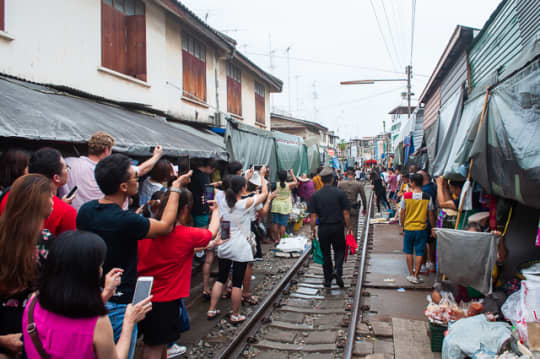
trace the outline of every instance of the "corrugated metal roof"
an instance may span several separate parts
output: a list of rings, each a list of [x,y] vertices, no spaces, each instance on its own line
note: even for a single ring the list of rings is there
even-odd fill
[[[440,88],[438,85],[434,93],[427,102],[424,107],[424,118],[423,125],[424,129],[428,128],[435,124],[438,118],[439,114],[439,110],[441,102],[440,92]]]
[[[540,29],[540,1],[536,0],[522,0],[517,2],[517,11],[522,41],[522,46],[525,47],[531,40],[534,36],[539,35]]]
[[[533,10],[536,5],[532,2],[525,4],[525,0],[503,0],[488,20],[482,30],[474,40],[470,51],[469,58],[471,73],[471,85],[473,88],[480,83],[487,81],[494,83],[498,81],[498,75],[504,70],[505,66],[518,56],[523,48],[523,41],[520,29],[520,22],[518,16],[517,6],[519,1],[521,5],[522,18],[527,18],[528,12]],[[538,18],[538,12],[534,15]]]
[[[464,50],[461,55],[456,61],[452,67],[444,77],[441,82],[440,88],[441,96],[441,107],[451,98],[454,93],[458,92],[467,79],[467,54]]]
[[[473,36],[474,32],[479,30],[461,25],[457,25],[443,53],[419,98],[419,103],[425,103],[429,98],[437,87],[439,87],[441,80],[452,67],[455,62],[468,47],[473,40]]]

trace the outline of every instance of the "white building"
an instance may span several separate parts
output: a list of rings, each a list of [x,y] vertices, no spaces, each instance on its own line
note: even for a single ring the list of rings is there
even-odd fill
[[[161,112],[171,118],[186,121],[197,121],[222,126],[224,115],[229,115],[247,124],[270,129],[269,93],[281,91],[282,82],[264,71],[235,49],[235,41],[210,27],[176,0],[46,0],[0,0],[0,74],[11,76],[32,82],[62,86],[117,102],[144,105],[147,109]]]
[[[407,106],[397,106],[388,113],[391,115],[391,127],[390,131],[391,135],[391,147],[390,151],[394,151],[395,147],[395,141],[398,137],[400,133],[401,127],[407,120],[409,115],[409,110]],[[415,106],[411,106],[410,111],[411,116],[415,109]]]

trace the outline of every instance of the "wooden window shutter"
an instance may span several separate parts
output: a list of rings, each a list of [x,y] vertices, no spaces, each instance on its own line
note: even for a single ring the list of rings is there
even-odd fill
[[[265,124],[265,98],[259,95],[260,94],[255,94],[256,110],[256,122],[261,124]]]
[[[183,95],[204,102],[207,100],[206,91],[206,69],[205,54],[206,50],[203,44],[194,39],[187,34],[183,34],[182,57],[183,67],[182,65],[183,75]]]
[[[102,3],[102,12],[101,16],[102,24],[102,66],[111,69],[115,69],[115,54],[116,40],[114,30],[114,11],[113,7],[103,2]],[[1,3],[4,0],[0,0]]]
[[[0,0],[0,31],[5,31],[5,0]]]
[[[146,69],[146,30],[145,15],[126,16],[126,31],[128,35],[127,42],[127,64],[126,73],[139,79],[145,81],[147,80]]]

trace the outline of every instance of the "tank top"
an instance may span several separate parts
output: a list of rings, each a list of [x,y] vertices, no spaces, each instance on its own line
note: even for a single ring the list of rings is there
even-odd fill
[[[292,208],[291,191],[289,187],[289,183],[286,183],[283,189],[278,181],[277,186],[277,196],[272,202],[272,207],[271,212],[286,215],[290,214],[292,212]]]
[[[50,355],[51,359],[56,359],[73,358],[75,352],[78,359],[96,359],[93,347],[94,330],[97,322],[98,317],[82,318],[70,318],[50,312],[42,308],[38,301],[35,306],[34,311],[34,319],[39,338],[45,351]],[[23,330],[24,340],[24,347],[28,359],[42,359],[35,348],[31,339],[26,330]],[[29,306],[27,306],[23,316],[23,328],[26,328],[28,322],[27,311]]]

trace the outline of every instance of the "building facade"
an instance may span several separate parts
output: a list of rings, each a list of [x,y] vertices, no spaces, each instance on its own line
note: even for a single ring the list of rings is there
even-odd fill
[[[270,128],[270,113],[269,102],[270,92],[281,92],[282,82],[257,66],[237,50],[235,41],[213,29],[176,0],[84,0],[76,1],[0,0],[0,73],[32,82],[60,86],[121,103],[137,104],[141,108],[160,112],[174,119],[222,125],[226,116],[231,116],[250,125],[265,128]],[[42,14],[54,14],[56,21]]]
[[[271,123],[271,129],[290,134],[302,137],[305,143],[310,145],[315,144],[321,147],[328,147],[333,139],[326,127],[315,122],[294,118],[293,117],[276,113],[270,113]]]

